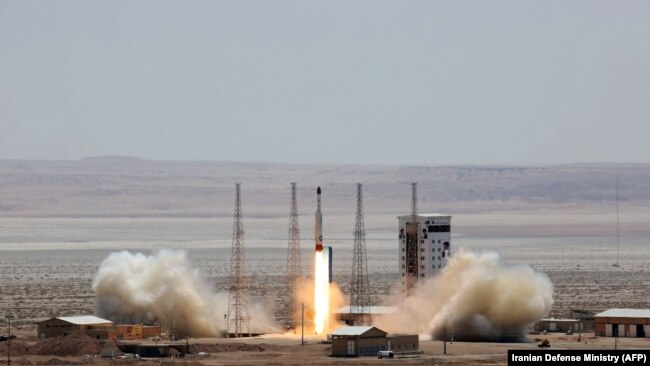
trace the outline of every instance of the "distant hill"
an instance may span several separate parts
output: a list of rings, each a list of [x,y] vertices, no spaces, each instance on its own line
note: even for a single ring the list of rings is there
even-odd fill
[[[356,181],[364,183],[365,206],[377,212],[409,212],[410,181],[417,181],[420,207],[432,207],[455,211],[481,211],[495,208],[514,209],[560,205],[577,205],[584,206],[608,204],[616,200],[616,175],[620,176],[620,199],[629,205],[642,206],[650,203],[650,164],[585,164],[534,166],[405,166],[319,165],[230,162],[184,162],[156,161],[121,156],[83,159],[78,161],[42,161],[0,160],[0,216],[9,217],[32,216],[224,216],[232,214],[234,182],[242,182],[242,199],[248,214],[262,217],[284,215],[288,212],[289,182],[298,182],[299,202],[311,208],[316,185],[322,186],[327,209],[331,212],[348,209],[354,202]]]

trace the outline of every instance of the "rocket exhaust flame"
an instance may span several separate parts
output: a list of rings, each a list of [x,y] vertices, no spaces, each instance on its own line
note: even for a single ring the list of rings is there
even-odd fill
[[[329,277],[327,261],[322,250],[315,253],[314,301],[315,313],[314,322],[315,334],[322,334],[327,327],[329,312]]]
[[[321,190],[319,186],[317,189],[317,209],[315,213],[315,238],[314,291],[314,307],[315,313],[314,322],[314,326],[316,334],[322,334],[327,327],[329,312],[329,284],[330,280],[329,255],[325,255],[323,251],[322,236]]]

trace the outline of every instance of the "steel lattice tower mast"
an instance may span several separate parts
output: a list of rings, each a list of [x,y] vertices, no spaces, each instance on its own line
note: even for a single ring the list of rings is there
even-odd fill
[[[297,197],[296,183],[291,183],[290,219],[288,232],[289,236],[287,257],[286,274],[286,281],[287,291],[286,302],[283,307],[282,316],[288,328],[294,328],[294,315],[297,309],[296,305],[295,296],[297,289],[297,282],[302,276],[301,262],[299,230],[297,206]]]
[[[412,190],[411,199],[411,223],[410,228],[407,224],[407,242],[408,242],[406,251],[407,259],[406,294],[408,295],[418,280],[418,244],[419,240],[417,199],[417,183],[412,181],[411,186]]]
[[[240,183],[235,183],[236,191],[231,260],[231,262],[228,311],[226,337],[231,333],[238,338],[245,334],[251,335],[250,324],[250,318],[248,306],[248,280],[245,269],[244,232],[242,219],[241,204]]]
[[[350,314],[356,313],[358,325],[371,325],[370,310],[370,294],[366,252],[365,231],[363,205],[362,184],[358,182],[357,187],[357,203],[356,218],[354,234],[353,258],[351,284],[350,297]]]

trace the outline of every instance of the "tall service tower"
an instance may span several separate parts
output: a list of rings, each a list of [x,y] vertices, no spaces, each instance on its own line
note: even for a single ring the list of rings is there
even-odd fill
[[[414,224],[412,215],[398,216],[399,228],[399,253],[400,273],[404,291],[408,294],[413,286],[418,282],[434,276],[444,268],[451,254],[451,238],[450,234],[451,216],[440,214],[418,214]],[[409,258],[408,252],[417,252],[417,256]],[[415,281],[408,283],[409,278]]]
[[[409,295],[418,282],[434,276],[444,268],[451,254],[451,216],[442,214],[418,214],[417,209],[417,184],[412,182],[412,211],[410,215],[398,216],[399,262],[403,293]]]

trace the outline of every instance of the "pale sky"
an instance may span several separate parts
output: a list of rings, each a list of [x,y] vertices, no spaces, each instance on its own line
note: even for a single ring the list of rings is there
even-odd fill
[[[299,163],[340,163],[430,165],[473,164],[534,164],[588,162],[650,162],[650,1],[473,1],[306,1],[58,1],[0,0],[0,159],[78,159],[91,156],[124,155],[161,160],[229,160]]]

